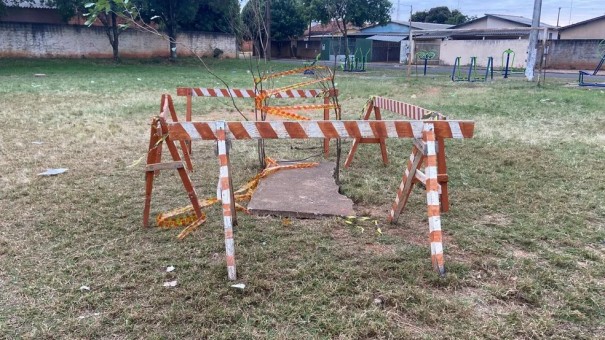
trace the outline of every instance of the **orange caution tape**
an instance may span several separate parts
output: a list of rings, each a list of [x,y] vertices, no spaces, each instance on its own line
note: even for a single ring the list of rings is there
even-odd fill
[[[175,209],[168,212],[158,214],[156,221],[158,226],[164,228],[186,227],[177,237],[182,240],[206,221],[206,214],[203,212],[201,217],[197,218],[191,204],[187,206]],[[264,170],[243,186],[234,193],[235,206],[237,210],[242,211],[249,214],[248,209],[236,202],[249,201],[260,180],[265,177],[280,170],[289,169],[306,168],[318,165],[317,162],[300,163],[287,165],[279,165],[274,159],[268,158],[266,160],[267,166]],[[205,208],[210,206],[219,202],[217,198],[211,198],[198,201],[201,208]]]
[[[318,65],[316,66],[310,66],[279,72],[274,73],[264,76],[260,78],[255,78],[255,83],[259,83],[265,80],[277,77],[288,75],[295,74],[303,72],[307,70],[319,69],[323,69],[330,71],[329,67]]]

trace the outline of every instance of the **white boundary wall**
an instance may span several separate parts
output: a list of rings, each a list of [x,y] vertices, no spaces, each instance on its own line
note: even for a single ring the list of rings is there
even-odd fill
[[[92,27],[68,25],[42,24],[29,24],[0,22],[0,57],[18,57],[51,58],[56,57],[79,58],[111,58],[113,54],[107,35],[102,27]],[[150,34],[129,29],[119,35],[119,49],[120,57],[134,58],[169,57],[169,43],[160,37]],[[214,49],[219,47],[223,52],[223,57],[236,58],[236,41],[234,36],[229,34],[205,32],[183,32],[177,36],[177,41],[191,47],[199,54],[205,56],[212,56]],[[177,52],[179,56],[189,56],[193,54],[184,46],[178,45]]]

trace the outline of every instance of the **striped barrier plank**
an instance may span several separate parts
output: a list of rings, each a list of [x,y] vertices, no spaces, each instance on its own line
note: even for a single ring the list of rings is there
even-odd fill
[[[227,137],[231,139],[298,139],[321,138],[422,138],[423,125],[427,123],[434,125],[436,136],[442,138],[453,138],[457,139],[472,138],[474,130],[474,121],[468,121],[375,121],[358,120],[354,121],[324,121],[309,120],[311,121],[237,121],[225,122]],[[168,131],[172,139],[177,141],[184,140],[217,140],[217,121],[205,122],[175,122],[167,123]]]
[[[217,122],[216,126],[216,130],[218,145],[218,154],[220,170],[219,171],[219,182],[223,215],[226,258],[228,274],[229,280],[236,280],[235,254],[233,232],[233,226],[235,218],[235,204],[232,189],[230,171],[229,157],[226,139],[226,126],[224,122]]]
[[[251,89],[235,89],[213,88],[185,88],[181,87],[177,89],[177,96],[207,97],[219,97],[250,98],[254,98],[256,95],[255,90]]]
[[[432,114],[436,115],[438,119],[447,119],[442,114],[414,105],[407,103],[391,99],[376,96],[372,98],[374,106],[383,109],[391,111],[400,115],[402,115],[414,120],[418,120],[425,119],[425,116]]]

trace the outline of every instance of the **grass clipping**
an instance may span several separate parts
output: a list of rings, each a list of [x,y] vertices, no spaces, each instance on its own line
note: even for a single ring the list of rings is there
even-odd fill
[[[207,217],[204,212],[199,218],[196,215],[192,205],[182,207],[166,212],[158,214],[156,221],[158,227],[165,228],[172,228],[185,227],[177,237],[181,241],[206,221]],[[260,180],[280,170],[307,168],[316,166],[320,163],[314,162],[310,162],[285,165],[281,165],[271,158],[266,158],[266,168],[258,174],[246,184],[234,192],[234,197],[236,209],[248,213],[247,209],[238,202],[248,201],[257,187]],[[207,208],[221,201],[217,198],[209,198],[198,201],[201,208]]]

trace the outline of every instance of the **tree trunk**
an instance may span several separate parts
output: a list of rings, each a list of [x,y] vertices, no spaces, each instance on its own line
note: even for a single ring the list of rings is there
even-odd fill
[[[111,43],[113,51],[113,58],[114,62],[118,62],[120,61],[119,54],[119,36],[120,32],[117,25],[117,18],[115,12],[111,13],[112,26],[111,24],[113,38]]]

